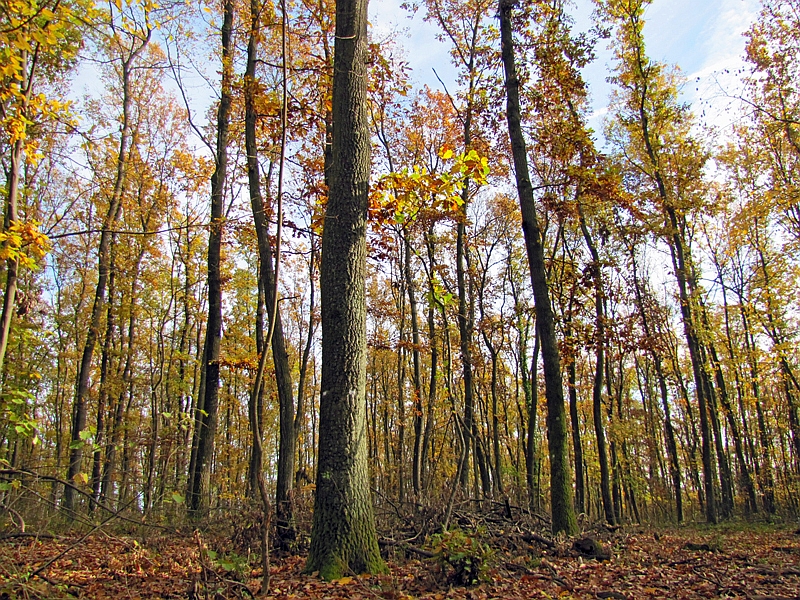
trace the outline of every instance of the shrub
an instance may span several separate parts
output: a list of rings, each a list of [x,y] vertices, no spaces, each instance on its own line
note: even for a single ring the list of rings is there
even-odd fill
[[[442,568],[451,570],[447,580],[457,585],[474,585],[483,579],[493,556],[492,550],[480,540],[477,534],[471,536],[458,529],[454,529],[432,536],[434,556]]]

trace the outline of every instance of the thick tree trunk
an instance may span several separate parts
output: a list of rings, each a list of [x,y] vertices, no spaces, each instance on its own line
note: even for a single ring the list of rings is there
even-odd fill
[[[350,573],[380,572],[386,570],[379,552],[371,498],[367,456],[365,387],[366,383],[366,300],[365,295],[366,245],[366,224],[370,167],[370,142],[366,107],[367,61],[367,0],[337,0],[333,98],[333,156],[323,238],[321,278],[323,339],[318,466],[312,533],[306,572],[318,571],[324,579],[336,579]]]
[[[225,0],[223,4],[223,21],[221,33],[222,55],[222,70],[221,95],[217,113],[217,141],[214,172],[211,178],[211,207],[207,265],[208,271],[208,316],[203,356],[204,390],[201,401],[196,408],[195,428],[196,448],[195,459],[190,477],[188,494],[189,510],[197,515],[206,505],[218,417],[220,371],[220,346],[222,331],[222,290],[221,257],[223,230],[223,210],[228,161],[227,151],[232,99],[232,81],[233,77],[232,58],[232,35],[234,4],[232,0]]]
[[[516,73],[511,23],[512,2],[501,0],[499,8],[501,25],[502,55],[506,76],[507,116],[522,218],[522,224],[530,268],[533,292],[537,315],[537,325],[541,341],[548,415],[547,422],[550,464],[552,527],[554,533],[563,532],[571,535],[578,529],[573,507],[569,465],[567,453],[567,432],[559,352],[545,268],[542,235],[540,231],[528,166],[526,146],[521,125],[519,93],[519,83]]]

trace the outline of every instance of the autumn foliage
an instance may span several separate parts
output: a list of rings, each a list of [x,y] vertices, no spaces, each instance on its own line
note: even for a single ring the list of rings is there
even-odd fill
[[[356,38],[337,34],[333,0],[156,2],[149,0],[0,0],[0,150],[3,214],[0,231],[0,597],[247,597],[511,598],[516,597],[797,597],[799,543],[789,524],[800,514],[800,61],[799,0],[764,0],[743,41],[743,68],[724,79],[725,126],[708,125],[684,99],[684,72],[649,55],[645,23],[651,0],[594,0],[591,30],[577,31],[567,3],[430,0],[405,3],[404,10],[437,29],[440,87],[417,86],[401,36],[370,28],[347,75],[361,78],[346,102],[334,99],[335,49]],[[346,571],[354,536],[330,553],[342,568],[306,575],[315,494],[345,494],[336,474],[362,463],[354,488],[371,546],[369,577]],[[323,388],[322,313],[359,339],[333,356],[352,370],[352,391],[331,400]],[[607,77],[613,91],[601,118],[583,73],[603,44],[612,51]],[[348,216],[345,228],[367,253],[324,258],[322,239]],[[331,285],[346,277],[355,308],[330,300]],[[319,438],[345,440],[333,457],[320,455]],[[360,127],[343,142],[338,136],[351,115]],[[351,158],[358,162],[358,178],[340,178]],[[392,570],[381,574],[378,547]]]

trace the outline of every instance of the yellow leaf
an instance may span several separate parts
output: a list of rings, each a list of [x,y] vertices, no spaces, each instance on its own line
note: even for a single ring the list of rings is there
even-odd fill
[[[339,579],[338,582],[339,585],[345,585],[349,584],[353,582],[353,578],[348,576],[346,576]]]

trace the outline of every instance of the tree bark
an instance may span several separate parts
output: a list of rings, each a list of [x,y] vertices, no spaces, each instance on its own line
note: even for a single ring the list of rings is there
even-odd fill
[[[227,151],[232,100],[233,60],[233,48],[232,35],[234,4],[232,0],[225,0],[223,4],[223,22],[221,31],[222,65],[221,95],[217,113],[217,140],[214,172],[211,178],[211,208],[207,266],[208,270],[208,316],[203,356],[204,390],[201,401],[196,408],[195,430],[196,452],[193,471],[190,475],[188,497],[190,511],[196,515],[206,507],[210,473],[218,419],[220,368],[219,360],[222,329],[222,292],[221,255],[223,231],[223,210],[228,161]]]
[[[512,148],[517,186],[522,216],[522,225],[530,267],[533,292],[537,315],[537,327],[540,336],[544,368],[548,439],[550,460],[551,506],[553,532],[571,534],[578,530],[572,502],[572,493],[567,452],[567,432],[559,352],[545,268],[542,235],[540,231],[528,166],[526,145],[522,131],[520,114],[519,83],[516,72],[511,22],[512,1],[501,0],[499,7],[501,27],[502,55],[506,79],[508,125]]]
[[[255,73],[258,50],[259,15],[261,8],[258,0],[251,0],[251,28],[248,43],[245,83],[245,137],[248,181],[251,205],[258,244],[261,286],[272,332],[271,346],[279,406],[279,441],[276,492],[275,496],[278,539],[284,544],[294,538],[294,530],[292,526],[291,491],[293,486],[295,465],[295,436],[294,427],[295,413],[291,373],[279,306],[276,302],[276,277],[273,252],[269,236],[269,225],[266,214],[266,208],[262,194],[256,132],[258,114],[255,104]],[[251,396],[251,403],[256,405],[263,389],[256,389]],[[258,423],[254,423],[253,432],[262,430]],[[254,454],[259,454],[255,448],[258,444],[254,443]],[[266,352],[267,348],[260,348],[261,352]],[[262,378],[259,387],[264,387]],[[260,411],[256,414],[260,420]],[[261,456],[257,462],[261,464]]]
[[[370,167],[370,143],[366,101],[368,48],[367,43],[367,0],[337,0],[333,98],[333,157],[324,229],[321,275],[322,311],[322,369],[318,466],[312,533],[306,572],[318,571],[324,579],[337,579],[349,573],[381,572],[386,570],[378,548],[368,473],[366,423],[366,304],[365,281],[366,259],[366,224]]]

